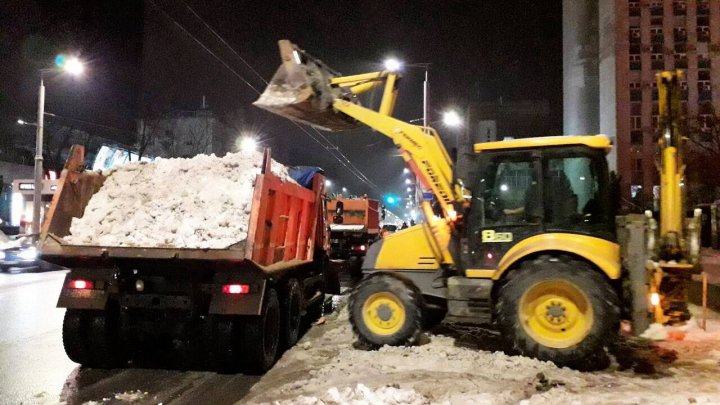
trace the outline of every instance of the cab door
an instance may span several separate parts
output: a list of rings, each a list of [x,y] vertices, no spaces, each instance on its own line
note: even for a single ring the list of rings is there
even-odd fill
[[[543,232],[544,207],[543,200],[543,179],[541,175],[542,165],[541,157],[538,152],[524,151],[483,152],[478,158],[475,174],[474,190],[464,239],[461,244],[461,265],[467,270],[482,270],[472,276],[483,274],[489,277],[496,268],[500,260],[509,249],[521,240]]]

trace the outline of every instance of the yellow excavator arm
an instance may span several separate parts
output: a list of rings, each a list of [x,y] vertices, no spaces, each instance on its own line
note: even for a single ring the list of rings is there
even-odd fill
[[[452,262],[447,250],[452,224],[457,218],[457,208],[463,204],[466,191],[453,179],[453,164],[436,131],[431,128],[413,125],[392,117],[397,94],[398,73],[383,71],[342,77],[323,63],[287,40],[280,40],[279,47],[283,62],[264,92],[254,104],[259,107],[292,120],[307,124],[320,129],[334,131],[350,129],[362,125],[367,126],[390,138],[398,148],[402,157],[423,186],[434,194],[441,211],[440,218],[436,217],[430,202],[424,201],[420,204],[424,215],[434,234],[439,252],[444,262]],[[384,89],[380,106],[377,111],[361,105],[358,95],[383,85]]]
[[[697,272],[699,259],[700,212],[696,210],[693,218],[687,221],[684,206],[684,185],[685,181],[684,148],[685,139],[681,131],[680,120],[681,116],[680,87],[681,71],[665,71],[656,74],[660,123],[660,135],[658,140],[660,187],[660,206],[659,225],[651,219],[650,233],[650,256],[652,260],[648,262],[650,273],[650,294],[658,298],[653,299],[655,321],[659,323],[671,323],[687,319],[689,315],[687,308],[687,283],[692,273]],[[652,217],[649,211],[646,216]]]

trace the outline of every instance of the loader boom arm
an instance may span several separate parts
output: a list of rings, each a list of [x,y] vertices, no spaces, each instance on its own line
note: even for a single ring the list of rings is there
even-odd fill
[[[344,130],[362,124],[373,129],[390,138],[398,148],[402,157],[407,163],[422,185],[436,196],[444,218],[454,220],[456,216],[455,202],[463,202],[463,189],[454,185],[452,160],[434,129],[410,124],[392,117],[397,94],[398,73],[384,71],[345,76],[341,76],[318,59],[286,40],[280,40],[279,47],[283,63],[268,87],[255,104],[260,107],[293,120],[331,131]],[[357,96],[380,86],[384,87],[380,106],[377,111],[361,105]],[[426,216],[432,216],[432,212],[425,212]]]
[[[320,61],[287,40],[280,40],[279,45],[282,64],[264,92],[254,104],[259,107],[293,120],[326,130],[335,131],[357,127],[361,124],[371,128],[390,138],[398,148],[401,155],[424,188],[432,191],[440,208],[439,219],[429,201],[421,201],[421,208],[435,238],[434,249],[439,259],[446,263],[452,262],[448,249],[453,223],[458,218],[456,208],[463,203],[466,192],[454,179],[452,161],[435,129],[410,124],[392,116],[397,96],[398,73],[385,71],[346,76],[341,76]],[[357,96],[383,85],[382,99],[378,111],[361,105]]]

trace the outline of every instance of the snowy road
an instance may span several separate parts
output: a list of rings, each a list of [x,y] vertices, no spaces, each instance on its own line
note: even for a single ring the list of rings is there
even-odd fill
[[[97,370],[80,368],[66,357],[62,346],[61,333],[63,310],[55,307],[65,272],[51,272],[34,274],[0,274],[0,404],[56,404],[64,401],[68,404],[77,404],[93,401],[108,403],[169,404],[196,404],[200,403],[231,404],[242,400],[252,385],[258,381],[259,376],[223,375],[211,372],[190,372],[150,369]]]
[[[581,373],[534,360],[495,352],[502,344],[497,335],[474,328],[444,327],[427,336],[420,346],[409,348],[384,348],[376,352],[356,348],[345,310],[327,316],[324,324],[314,326],[295,348],[285,354],[266,376],[224,375],[208,372],[129,368],[118,370],[81,369],[65,357],[61,341],[62,310],[54,308],[64,275],[63,271],[38,274],[0,274],[0,404],[111,403],[163,404],[230,403],[333,404],[362,399],[365,403],[426,404],[539,404],[552,403],[575,404],[652,404],[720,403],[720,317],[710,322],[715,333],[692,332],[684,342],[670,342],[663,345],[678,351],[679,359],[661,372],[650,376],[615,370],[593,373]]]
[[[343,309],[338,316],[330,315],[324,325],[317,326],[294,348],[285,354],[279,362],[251,391],[245,401],[249,403],[310,404],[351,403],[352,399],[367,401],[359,403],[418,404],[676,404],[701,403],[720,405],[720,319],[713,319],[714,333],[695,331],[682,342],[670,342],[662,345],[679,351],[678,361],[651,375],[640,375],[630,371],[611,370],[593,373],[583,373],[567,369],[560,369],[552,364],[495,352],[501,343],[498,336],[475,328],[445,327],[426,337],[420,346],[409,348],[387,347],[374,352],[356,348],[347,317],[347,311]]]

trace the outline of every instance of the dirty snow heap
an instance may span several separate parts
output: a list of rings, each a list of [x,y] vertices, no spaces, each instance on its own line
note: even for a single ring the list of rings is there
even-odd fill
[[[91,199],[86,207],[82,218],[73,218],[69,236],[65,237],[67,243],[79,245],[196,248],[222,249],[247,239],[249,217],[256,175],[261,172],[262,152],[241,152],[228,154],[221,158],[214,155],[198,155],[192,158],[159,159],[152,163],[134,162],[103,173],[107,177],[102,187]],[[273,160],[272,172],[288,182],[287,168]]]

